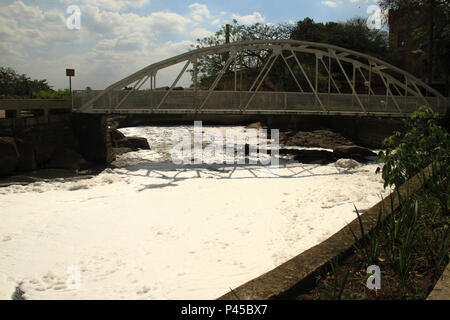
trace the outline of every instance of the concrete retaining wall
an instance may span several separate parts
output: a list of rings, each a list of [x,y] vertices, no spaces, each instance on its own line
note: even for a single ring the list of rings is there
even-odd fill
[[[113,161],[113,155],[109,132],[107,127],[106,116],[98,115],[75,115],[69,114],[51,115],[45,116],[21,118],[12,118],[0,119],[0,137],[12,137],[19,150],[20,156],[17,167],[13,171],[5,174],[10,174],[19,171],[29,171],[42,168],[52,168],[52,160],[56,157],[61,160],[61,154],[68,154],[67,151],[79,153],[90,165],[104,165]],[[67,162],[67,168],[73,168],[70,157],[66,157],[62,164],[58,164],[58,169],[64,169],[65,162]]]
[[[344,258],[353,252],[353,246],[355,242],[351,230],[354,230],[359,241],[361,238],[361,234],[358,220],[356,217],[350,224],[325,241],[314,247],[300,254],[287,262],[259,277],[248,282],[219,298],[219,300],[258,300],[281,299],[291,299],[295,298],[298,292],[307,290],[313,287],[315,282],[316,276],[329,266],[329,261],[337,257]],[[380,210],[383,210],[384,219],[400,206],[397,194],[394,193],[365,212],[361,217],[364,229],[368,233],[376,226]],[[403,198],[409,194],[422,188],[424,182],[428,180],[432,173],[431,165],[422,172],[412,178],[399,188],[399,192]],[[391,197],[393,205],[391,207]]]

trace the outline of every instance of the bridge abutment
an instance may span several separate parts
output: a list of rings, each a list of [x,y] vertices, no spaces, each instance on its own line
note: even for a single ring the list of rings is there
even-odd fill
[[[9,175],[15,172],[22,172],[40,169],[66,169],[71,171],[109,164],[114,158],[105,115],[51,114],[46,116],[19,118],[6,118],[0,119],[0,137],[7,138],[9,144],[8,148],[16,148],[19,152],[13,160],[9,154],[8,163],[14,163],[8,170],[1,171],[1,175]],[[0,164],[3,160],[4,154],[0,151]]]

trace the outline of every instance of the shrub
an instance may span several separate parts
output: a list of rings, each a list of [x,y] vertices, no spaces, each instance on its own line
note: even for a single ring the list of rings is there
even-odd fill
[[[431,110],[430,108],[423,106],[412,115],[406,122],[405,133],[396,132],[393,136],[386,139],[384,143],[386,150],[379,153],[377,161],[385,163],[382,169],[382,176],[385,182],[385,187],[392,186],[398,187],[410,178],[432,163],[439,163],[446,171],[448,167],[450,144],[450,138],[446,130],[437,124],[436,120],[438,115]],[[400,143],[396,148],[394,143],[400,139]],[[380,173],[380,168],[378,168],[376,173]]]
[[[65,89],[63,90],[59,89],[58,91],[50,90],[42,90],[33,93],[33,98],[44,99],[55,99],[63,97],[70,96],[70,89]]]

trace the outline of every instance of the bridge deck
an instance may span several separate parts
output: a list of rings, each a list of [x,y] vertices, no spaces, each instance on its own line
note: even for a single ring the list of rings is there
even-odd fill
[[[273,92],[221,91],[184,90],[168,92],[164,90],[145,90],[129,92],[125,90],[116,90],[96,100],[89,113],[120,114],[240,114],[271,114],[278,115],[282,114],[315,115],[334,115],[392,117],[405,117],[411,114],[421,106],[427,104],[440,114],[445,114],[447,102],[437,97],[396,96],[395,98],[384,95],[357,95],[365,108],[363,109],[353,94],[335,94],[319,93],[317,97],[312,93],[288,92]],[[88,94],[79,94],[74,97],[74,111],[97,93],[92,92]]]

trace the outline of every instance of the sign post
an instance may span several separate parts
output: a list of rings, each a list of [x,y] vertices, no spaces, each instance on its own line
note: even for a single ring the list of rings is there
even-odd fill
[[[66,69],[66,76],[70,77],[69,78],[70,94],[72,102],[72,111],[73,109],[73,100],[72,87],[71,78],[75,76],[75,70],[73,69]]]

